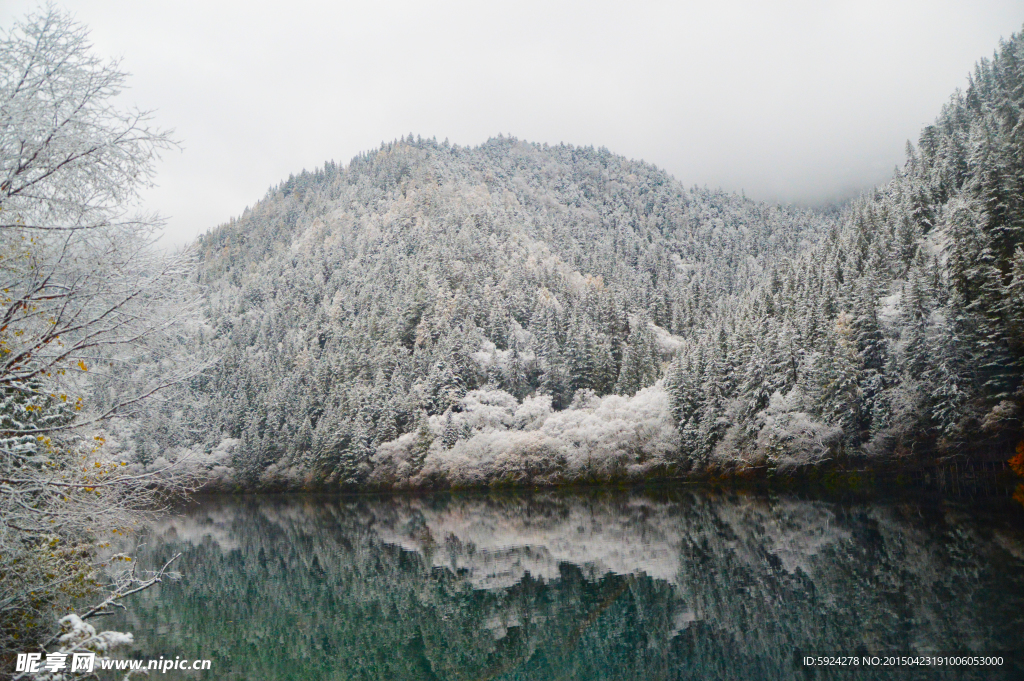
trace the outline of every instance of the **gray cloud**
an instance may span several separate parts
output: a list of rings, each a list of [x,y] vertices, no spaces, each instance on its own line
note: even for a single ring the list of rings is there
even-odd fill
[[[185,151],[166,155],[159,165],[158,187],[146,194],[146,206],[170,216],[167,241],[178,244],[234,216],[289,174],[333,159],[341,162],[409,132],[471,146],[501,132],[532,141],[604,146],[617,153],[655,163],[686,184],[721,186],[760,199],[813,203],[848,195],[886,178],[903,159],[903,145],[931,121],[956,87],[965,87],[972,64],[1024,24],[1020,0],[805,1],[625,2],[538,0],[510,3],[448,2],[239,2],[83,0],[64,3],[88,27],[100,54],[123,57],[122,66],[133,74],[127,101],[156,110],[159,124],[176,129]],[[9,0],[0,7],[0,25],[6,27],[33,8],[35,2]]]

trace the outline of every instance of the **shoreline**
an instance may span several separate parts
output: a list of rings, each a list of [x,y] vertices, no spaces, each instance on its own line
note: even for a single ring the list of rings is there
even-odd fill
[[[237,484],[203,484],[189,497],[303,494],[358,497],[363,496],[390,495],[415,497],[449,494],[562,492],[573,493],[648,490],[654,491],[687,488],[715,489],[725,492],[746,491],[765,493],[821,492],[830,495],[871,497],[908,491],[940,494],[944,496],[980,498],[1011,498],[1017,486],[1024,483],[1010,468],[1005,460],[976,460],[962,455],[926,461],[905,462],[889,461],[873,467],[860,458],[782,471],[764,465],[719,469],[697,474],[647,476],[640,479],[620,478],[580,480],[560,482],[540,481],[522,482],[501,480],[471,485],[432,484],[428,485],[340,485],[336,483],[302,484],[263,484],[252,486]]]

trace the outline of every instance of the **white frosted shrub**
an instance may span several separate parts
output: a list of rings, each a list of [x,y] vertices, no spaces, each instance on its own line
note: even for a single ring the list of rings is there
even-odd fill
[[[824,423],[803,409],[806,399],[799,387],[784,396],[777,392],[771,396],[769,405],[763,414],[763,425],[758,433],[755,444],[756,452],[768,465],[782,469],[811,465],[825,460],[831,448],[843,435],[840,427]]]
[[[524,398],[522,405],[515,411],[515,427],[520,430],[532,430],[540,428],[553,412],[551,405],[552,401],[550,395],[536,395],[538,396]]]
[[[612,395],[581,400],[577,407],[554,413],[549,396],[528,397],[512,412],[516,402],[509,394],[495,390],[471,391],[461,403],[465,411],[451,415],[454,423],[471,427],[471,434],[446,450],[438,436],[444,426],[444,417],[431,417],[432,442],[425,448],[420,436],[412,432],[379,447],[374,459],[373,483],[405,487],[428,484],[462,486],[505,483],[553,484],[587,480],[639,479],[657,467],[668,465],[679,446],[678,435],[672,420],[669,396],[660,382],[629,397]]]
[[[515,397],[505,391],[485,388],[478,390],[471,391],[462,399],[461,404],[463,411],[452,416],[460,427],[464,424],[475,431],[496,430],[506,430],[514,424],[516,414],[519,404]]]
[[[417,432],[403,434],[394,441],[381,444],[372,458],[373,470],[370,482],[377,484],[401,484],[407,481],[418,472],[419,467],[414,461],[413,455],[418,436]]]

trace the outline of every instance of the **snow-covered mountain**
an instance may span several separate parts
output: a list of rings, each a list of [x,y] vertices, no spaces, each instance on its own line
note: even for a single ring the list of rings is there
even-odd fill
[[[472,149],[409,136],[351,160],[290,177],[239,218],[202,236],[200,280],[208,288],[206,349],[222,357],[216,368],[194,386],[198,398],[177,412],[170,408],[134,428],[135,455],[144,463],[182,444],[198,451],[214,478],[240,485],[436,486],[622,480],[744,466],[794,467],[846,456],[882,457],[965,451],[968,444],[1000,448],[1019,439],[1024,354],[1024,124],[1024,41],[1017,35],[979,65],[966,91],[954,95],[891,181],[840,210],[824,213],[761,204],[725,193],[685,187],[657,168],[598,149],[539,145],[501,136]]]
[[[408,138],[356,158],[344,168],[334,164],[289,179],[236,220],[201,237],[202,281],[208,288],[209,342],[223,358],[199,390],[205,398],[183,415],[140,425],[137,440],[143,460],[192,437],[212,448],[221,437],[240,440],[227,464],[236,480],[333,481],[358,484],[372,479],[376,451],[405,434],[417,442],[406,477],[416,474],[428,451],[445,453],[478,430],[539,429],[545,415],[575,406],[595,409],[603,395],[631,396],[655,383],[686,338],[717,316],[726,297],[750,290],[771,263],[792,256],[816,243],[830,222],[812,212],[763,205],[720,192],[686,188],[655,167],[591,148],[547,147],[502,137],[472,149]],[[663,389],[660,412],[620,426],[667,429],[655,447],[659,465],[668,465],[678,452]],[[613,447],[613,458],[634,457],[628,444]],[[628,441],[635,433],[611,435]]]

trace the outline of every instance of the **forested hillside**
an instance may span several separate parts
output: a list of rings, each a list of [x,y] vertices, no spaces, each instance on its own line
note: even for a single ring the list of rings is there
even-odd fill
[[[596,149],[539,146],[501,137],[474,149],[409,138],[356,158],[346,168],[334,164],[288,179],[237,220],[202,237],[202,283],[208,287],[209,342],[223,358],[198,390],[204,398],[186,413],[171,413],[139,425],[133,442],[144,462],[185,439],[215,446],[223,437],[241,440],[227,465],[235,479],[249,485],[267,473],[287,470],[287,479],[357,483],[369,481],[377,448],[405,433],[418,437],[420,460],[435,440],[445,451],[472,434],[467,399],[481,407],[475,415],[508,427],[529,420],[613,393],[628,396],[656,382],[683,338],[720,315],[726,297],[752,289],[769,264],[811,247],[822,232],[822,219],[812,213],[754,203],[722,192],[684,188],[659,169]]]
[[[240,217],[202,237],[201,283],[207,287],[205,346],[222,360],[195,388],[201,398],[183,411],[166,410],[134,428],[131,443],[139,460],[149,463],[165,449],[189,443],[220,482],[242,485],[432,486],[626,479],[754,466],[783,469],[844,457],[918,457],[964,452],[967,442],[997,447],[1019,439],[1024,313],[1024,146],[1024,41],[1017,35],[978,66],[965,92],[956,92],[891,181],[832,215],[762,204],[722,192],[685,188],[659,169],[593,148],[537,145],[502,136],[472,149],[409,137],[339,165],[332,163],[288,179]]]
[[[688,343],[671,370],[669,383],[683,447],[696,467],[738,463],[798,464],[817,461],[840,453],[865,455],[964,454],[986,447],[1012,454],[1012,443],[1019,440],[1024,316],[1024,132],[1024,39],[1018,34],[977,66],[966,91],[954,94],[933,125],[924,128],[916,148],[908,143],[906,164],[890,182],[852,204],[824,240],[794,258],[777,261],[754,287],[738,295],[738,304],[721,307],[725,314]]]

